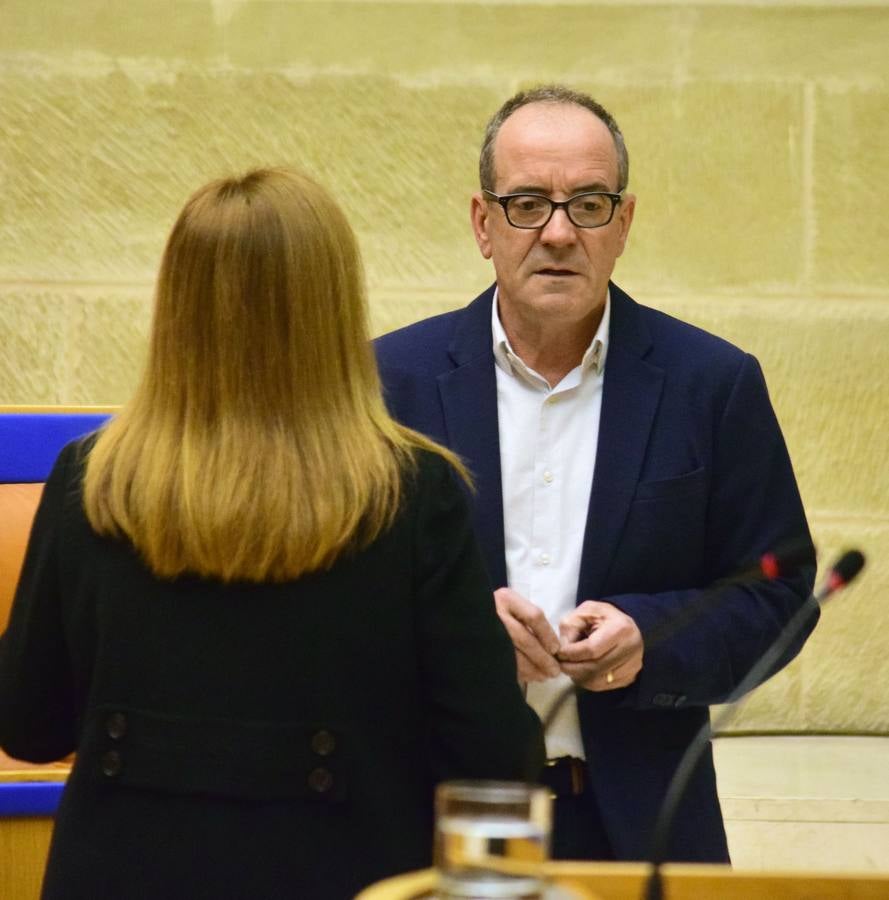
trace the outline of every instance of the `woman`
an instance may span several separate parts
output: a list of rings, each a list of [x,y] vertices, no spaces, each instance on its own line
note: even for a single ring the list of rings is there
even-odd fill
[[[42,895],[48,898],[346,898],[375,879],[430,863],[433,786],[449,777],[534,778],[543,757],[538,723],[520,695],[511,645],[498,620],[454,473],[463,469],[451,454],[394,422],[386,413],[368,340],[361,265],[353,235],[340,209],[320,187],[298,173],[265,170],[210,184],[190,198],[173,229],[162,261],[147,368],[134,398],[105,430],[60,454],[38,510],[7,633],[0,644],[0,743],[11,756],[42,762],[78,753],[57,818]]]

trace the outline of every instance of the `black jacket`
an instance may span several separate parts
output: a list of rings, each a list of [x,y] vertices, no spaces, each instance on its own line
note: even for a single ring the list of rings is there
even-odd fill
[[[543,760],[539,724],[519,693],[511,644],[495,613],[490,589],[471,531],[464,501],[445,462],[423,452],[395,524],[367,550],[341,558],[330,570],[280,585],[222,584],[191,577],[168,581],[155,578],[128,544],[100,537],[89,528],[81,503],[83,445],[71,444],[59,456],[37,513],[8,629],[0,641],[0,745],[12,756],[35,761],[54,760],[76,750],[76,761],[59,809],[44,887],[47,898],[347,898],[373,880],[431,863],[432,791],[437,780],[456,777],[533,778]]]

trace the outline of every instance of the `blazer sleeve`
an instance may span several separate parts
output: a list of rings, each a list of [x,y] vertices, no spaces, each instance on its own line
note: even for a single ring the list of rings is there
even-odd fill
[[[12,757],[35,762],[45,762],[62,758],[74,750],[76,741],[76,719],[72,668],[65,637],[62,610],[63,588],[60,575],[60,547],[64,537],[62,524],[65,499],[71,487],[69,480],[77,445],[69,444],[61,453],[47,481],[37,509],[6,631],[0,638],[0,746]]]
[[[415,590],[422,679],[426,699],[430,759],[436,780],[455,777],[536,780],[545,758],[540,721],[524,700],[518,681],[513,646],[496,613],[492,592],[471,527],[467,505],[448,464],[439,457],[425,453],[420,465],[414,554]]]
[[[716,429],[706,525],[705,579],[712,584],[757,561],[764,553],[793,541],[808,548],[807,559],[797,572],[770,582],[763,579],[717,590],[703,598],[703,590],[674,590],[651,594],[624,594],[605,598],[633,617],[647,642],[642,669],[636,683],[627,690],[626,701],[643,708],[724,702],[811,595],[815,572],[814,549],[785,443],[772,407],[760,366],[752,356],[744,355]],[[771,674],[795,657],[818,620],[816,609]],[[674,624],[679,626],[671,636],[661,641],[657,635],[671,631]]]

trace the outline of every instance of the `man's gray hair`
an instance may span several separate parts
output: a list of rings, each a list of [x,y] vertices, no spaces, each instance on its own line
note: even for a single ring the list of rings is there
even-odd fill
[[[494,143],[502,125],[518,109],[531,103],[574,104],[589,110],[606,125],[614,140],[618,159],[618,191],[622,191],[628,186],[629,170],[629,159],[623,136],[615,119],[604,107],[588,95],[561,85],[554,84],[540,86],[519,92],[505,102],[489,121],[486,127],[479,162],[480,185],[483,190],[495,191],[495,179]]]

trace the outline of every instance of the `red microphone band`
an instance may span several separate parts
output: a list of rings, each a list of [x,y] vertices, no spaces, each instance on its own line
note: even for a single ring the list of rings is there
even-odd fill
[[[848,583],[841,573],[833,569],[829,574],[826,580],[826,587],[828,592],[831,593],[844,587]]]
[[[781,573],[781,565],[777,557],[774,553],[769,552],[763,555],[760,560],[760,569],[764,577],[769,580],[775,580]]]

